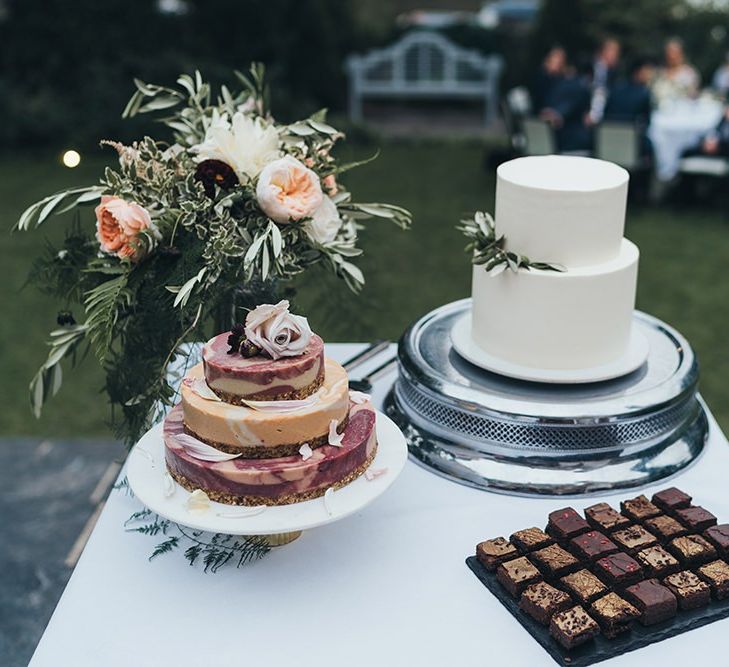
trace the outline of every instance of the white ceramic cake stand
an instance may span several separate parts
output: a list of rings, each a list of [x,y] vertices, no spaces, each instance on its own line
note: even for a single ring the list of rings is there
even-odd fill
[[[640,368],[646,362],[650,349],[646,338],[633,323],[628,349],[624,356],[612,363],[584,369],[561,370],[557,369],[539,369],[516,364],[487,353],[474,342],[471,333],[471,316],[470,311],[457,321],[451,329],[451,341],[456,352],[468,361],[481,368],[498,374],[517,379],[536,382],[568,384],[580,384],[605,381],[626,375]]]
[[[392,420],[378,411],[376,421],[378,445],[376,455],[368,470],[372,472],[385,470],[370,480],[364,474],[342,488],[334,490],[326,500],[322,497],[288,505],[251,507],[233,506],[211,501],[209,509],[201,513],[188,511],[187,504],[190,493],[166,475],[162,424],[158,424],[145,434],[130,452],[127,465],[127,479],[134,494],[145,506],[162,517],[196,530],[235,535],[266,536],[272,545],[278,546],[296,539],[304,530],[324,525],[343,518],[365,507],[387,490],[404,468],[408,452],[404,436]],[[172,495],[166,495],[166,489],[174,488]]]

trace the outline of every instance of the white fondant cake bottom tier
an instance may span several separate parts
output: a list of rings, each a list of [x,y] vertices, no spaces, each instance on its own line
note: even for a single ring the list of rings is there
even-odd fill
[[[487,353],[519,365],[540,369],[576,369],[597,367],[614,362],[625,354],[629,345],[637,281],[639,253],[637,246],[624,238],[617,259],[602,264],[559,272],[520,269],[518,273],[507,271],[492,277],[480,266],[473,266],[472,307],[472,336],[475,343]]]

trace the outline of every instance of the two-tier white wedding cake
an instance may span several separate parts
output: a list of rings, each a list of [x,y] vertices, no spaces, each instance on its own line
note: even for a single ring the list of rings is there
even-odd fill
[[[637,280],[639,253],[637,246],[623,237],[629,175],[623,168],[611,163],[590,158],[559,156],[537,156],[516,159],[503,164],[497,170],[495,222],[497,236],[504,236],[504,249],[536,261],[559,265],[559,271],[520,268],[516,271],[489,272],[481,265],[473,265],[471,339],[483,351],[510,364],[537,369],[576,370],[602,367],[615,363],[627,354],[630,341]]]

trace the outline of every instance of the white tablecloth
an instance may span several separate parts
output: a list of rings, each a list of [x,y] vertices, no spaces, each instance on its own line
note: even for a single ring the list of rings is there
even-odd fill
[[[121,492],[113,492],[31,661],[32,667],[227,667],[252,665],[337,667],[367,665],[416,665],[420,667],[502,664],[511,667],[533,667],[555,663],[469,571],[463,562],[481,539],[544,523],[547,512],[570,503],[580,509],[601,499],[596,497],[576,500],[511,498],[482,492],[439,478],[409,461],[401,477],[386,494],[357,515],[306,533],[292,544],[273,550],[266,558],[249,567],[224,569],[212,576],[189,566],[179,552],[147,561],[155,538],[125,533],[121,524],[138,505]],[[675,482],[694,494],[697,501],[729,520],[729,445],[712,417],[710,441],[705,455]],[[728,645],[728,622],[718,622],[612,660],[609,665],[690,664]],[[358,349],[351,345],[330,345],[327,352],[337,359],[347,358]],[[375,389],[374,398],[381,402],[392,378],[384,379]]]
[[[657,177],[662,180],[670,180],[677,174],[682,153],[687,149],[696,145],[702,137],[716,126],[721,118],[722,110],[721,104],[713,100],[681,100],[668,107],[656,110],[652,115],[648,135],[653,145]]]

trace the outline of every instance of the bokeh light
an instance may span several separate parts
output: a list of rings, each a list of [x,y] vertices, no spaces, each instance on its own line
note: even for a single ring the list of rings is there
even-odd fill
[[[80,154],[74,150],[68,150],[63,153],[62,159],[63,165],[69,168],[75,168],[80,164],[81,158]]]

